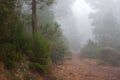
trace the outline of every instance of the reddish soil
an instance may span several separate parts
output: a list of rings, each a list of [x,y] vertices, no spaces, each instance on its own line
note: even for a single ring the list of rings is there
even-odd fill
[[[82,59],[78,58],[78,56],[79,55],[75,54],[73,55],[71,60],[66,60],[63,64],[63,65],[58,66],[57,68],[56,66],[55,74],[57,74],[58,78],[58,80],[120,80],[120,67],[105,66],[97,65],[97,61],[96,60],[88,59]]]

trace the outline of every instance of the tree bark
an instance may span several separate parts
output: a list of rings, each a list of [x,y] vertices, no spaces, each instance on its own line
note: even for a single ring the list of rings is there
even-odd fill
[[[33,36],[35,32],[36,34],[37,30],[37,22],[36,9],[36,0],[32,0],[32,24]]]

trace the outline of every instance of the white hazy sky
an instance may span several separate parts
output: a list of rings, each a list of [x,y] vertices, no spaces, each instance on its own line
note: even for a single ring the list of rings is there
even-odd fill
[[[91,20],[88,18],[90,13],[92,12],[92,10],[89,5],[89,4],[86,3],[85,0],[76,0],[71,7],[71,9],[75,18],[77,22],[77,26],[78,24],[77,28],[80,32],[80,33],[86,37],[83,38],[87,39],[91,37],[92,37],[92,31]]]
[[[76,1],[72,4],[74,5],[71,5],[72,9],[73,12],[76,17],[83,15],[84,15],[88,14],[87,15],[91,12],[91,8],[90,7],[85,1],[86,0],[74,0]]]
[[[92,29],[91,24],[90,26],[91,21],[88,17],[90,12],[92,11],[90,7],[85,1],[86,0],[55,0],[58,2],[54,5],[54,9],[56,20],[57,20],[60,25],[61,23],[61,27],[63,30],[64,35],[66,36],[70,44],[70,46],[74,47],[75,50],[75,48],[78,49],[80,48],[82,43],[86,43],[85,42],[87,39],[92,37]]]

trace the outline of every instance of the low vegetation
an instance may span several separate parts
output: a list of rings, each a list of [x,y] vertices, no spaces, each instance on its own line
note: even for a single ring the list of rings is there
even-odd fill
[[[109,47],[102,47],[98,46],[98,44],[91,41],[83,48],[81,55],[81,57],[86,58],[98,59],[98,64],[103,65],[119,66],[120,66],[120,54],[118,49],[117,48]]]

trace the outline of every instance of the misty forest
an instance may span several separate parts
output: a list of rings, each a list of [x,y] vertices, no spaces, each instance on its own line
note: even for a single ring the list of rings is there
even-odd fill
[[[0,0],[0,80],[120,80],[120,0]]]

